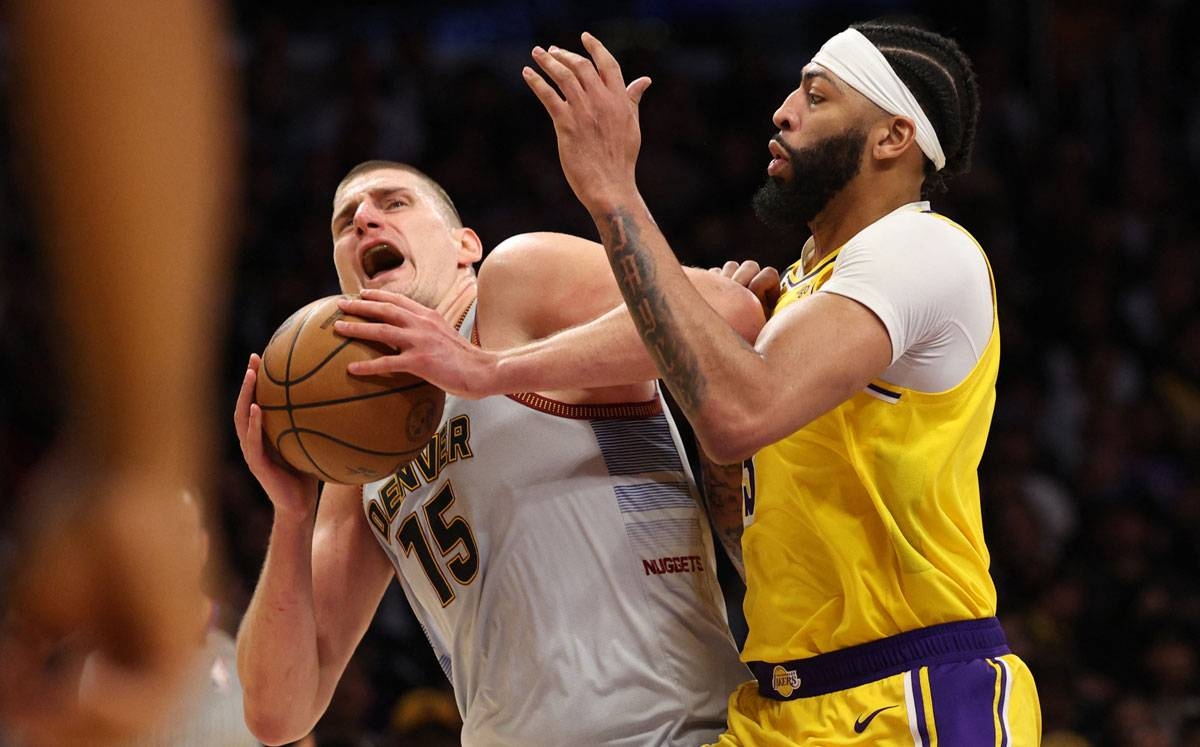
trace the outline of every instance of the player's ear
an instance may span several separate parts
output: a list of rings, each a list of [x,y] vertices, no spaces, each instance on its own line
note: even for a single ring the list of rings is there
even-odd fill
[[[480,239],[473,229],[464,227],[456,230],[459,235],[459,253],[458,260],[459,264],[465,266],[473,264],[479,261],[482,256],[482,243]]]
[[[872,144],[872,155],[878,160],[890,160],[901,157],[909,148],[920,149],[915,140],[916,130],[912,121],[907,118],[893,115],[881,122],[881,126],[872,129],[871,133],[874,140]]]

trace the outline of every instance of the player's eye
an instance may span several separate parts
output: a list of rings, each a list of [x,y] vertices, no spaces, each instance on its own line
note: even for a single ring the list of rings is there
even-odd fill
[[[817,94],[810,92],[808,95],[808,103],[813,106],[823,101],[823,98]]]

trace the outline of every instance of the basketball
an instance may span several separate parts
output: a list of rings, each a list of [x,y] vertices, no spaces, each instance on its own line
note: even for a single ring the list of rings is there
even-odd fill
[[[411,460],[433,436],[441,419],[446,394],[423,380],[405,373],[387,376],[352,376],[346,369],[349,363],[395,352],[385,346],[338,335],[333,328],[335,320],[366,321],[341,312],[336,303],[341,296],[330,296],[310,303],[293,314],[275,331],[264,351],[256,385],[256,401],[262,411],[265,438],[286,463],[323,481],[344,484],[363,484],[386,477]]]

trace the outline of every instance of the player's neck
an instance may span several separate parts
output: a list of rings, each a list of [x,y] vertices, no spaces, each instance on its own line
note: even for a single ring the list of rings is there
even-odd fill
[[[861,175],[854,179],[839,193],[833,197],[825,208],[809,225],[813,235],[814,245],[811,258],[806,262],[806,266],[811,266],[842,246],[866,227],[902,206],[920,200],[920,184],[913,184],[908,180],[881,178],[868,179]]]
[[[477,296],[477,286],[475,273],[468,270],[459,273],[449,291],[443,296],[443,300],[437,305],[437,311],[448,321],[452,324],[456,324],[464,315]]]

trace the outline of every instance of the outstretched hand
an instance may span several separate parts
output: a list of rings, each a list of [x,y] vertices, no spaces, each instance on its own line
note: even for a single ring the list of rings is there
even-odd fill
[[[408,373],[425,380],[449,394],[471,399],[479,399],[492,393],[487,386],[496,364],[494,355],[471,344],[436,311],[428,308],[403,295],[381,290],[364,290],[359,298],[346,298],[339,301],[339,307],[348,314],[366,319],[366,322],[342,321],[335,322],[335,330],[344,336],[381,343],[395,350],[394,354],[348,364],[349,373],[363,376]]]
[[[530,67],[523,68],[524,79],[550,115],[557,135],[560,159],[568,183],[585,207],[594,213],[606,204],[636,192],[635,168],[641,140],[637,106],[652,80],[641,76],[626,86],[619,63],[598,39],[585,32],[581,39],[591,59],[553,46],[546,50],[536,46],[532,52],[533,59],[558,90]]]

